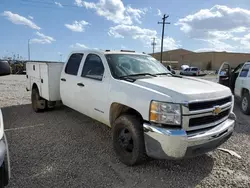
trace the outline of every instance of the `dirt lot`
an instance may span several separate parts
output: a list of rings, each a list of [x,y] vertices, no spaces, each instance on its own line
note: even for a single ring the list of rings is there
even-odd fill
[[[246,116],[241,113],[237,104],[234,110],[238,118],[234,134],[227,143],[220,147],[231,149],[241,155],[242,159],[237,158],[219,150],[200,157],[180,161],[152,160],[142,165],[134,167],[128,167],[120,163],[116,158],[111,146],[110,130],[105,126],[77,112],[66,107],[60,107],[52,111],[37,114],[32,111],[30,103],[30,93],[25,91],[25,76],[18,76],[13,75],[9,76],[0,77],[0,106],[3,111],[6,133],[9,143],[11,162],[12,175],[9,188],[18,187],[94,187],[139,187],[143,188],[148,187],[250,187],[250,116]]]

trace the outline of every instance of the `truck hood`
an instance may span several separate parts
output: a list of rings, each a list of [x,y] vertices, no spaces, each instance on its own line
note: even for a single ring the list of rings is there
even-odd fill
[[[135,83],[136,84],[149,89],[152,89],[163,94],[168,96],[172,98],[173,102],[180,103],[186,103],[192,101],[198,101],[203,100],[223,98],[224,97],[231,96],[232,94],[230,89],[222,85],[209,81],[201,79],[194,78],[188,77],[181,77],[183,78],[168,76],[157,76],[159,77],[140,79],[136,80]]]

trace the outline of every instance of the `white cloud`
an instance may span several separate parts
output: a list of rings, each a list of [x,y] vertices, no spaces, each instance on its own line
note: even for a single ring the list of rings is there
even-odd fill
[[[59,2],[55,2],[55,3],[58,7],[63,8],[63,5]]]
[[[145,8],[143,9],[137,9],[133,8],[129,5],[125,7],[122,1],[120,0],[100,0],[96,3],[83,1],[81,0],[75,0],[75,4],[80,7],[84,7],[88,9],[94,9],[99,16],[103,16],[104,17],[108,20],[113,22],[117,24],[121,23],[126,24],[132,24],[134,20],[135,21],[139,23],[141,23],[140,18],[149,10]]]
[[[160,9],[157,9],[157,15],[162,17],[162,13]]]
[[[250,10],[240,8],[236,7],[237,8],[232,8],[222,5],[216,5],[209,9],[203,9],[193,14],[187,16],[178,20],[178,22],[174,25],[178,25],[182,31],[192,38],[201,39],[207,42],[209,47],[205,49],[210,49],[211,46],[214,51],[223,50],[221,51],[228,50],[236,50],[249,49],[249,45],[246,41],[245,34],[250,31]]]
[[[84,32],[85,30],[85,26],[90,25],[89,23],[83,20],[79,21],[74,21],[73,24],[65,24],[65,28],[66,27],[72,31],[77,32]]]
[[[34,17],[29,15],[28,17],[33,20],[34,18]]]
[[[127,6],[126,11],[128,14],[129,15],[132,17],[132,20],[133,18],[136,22],[141,23],[141,22],[140,20],[143,14],[144,16],[147,11],[147,9],[142,10],[138,9],[135,9],[130,6]]]
[[[137,38],[144,37],[151,37],[156,36],[157,32],[154,30],[139,28],[141,27],[130,25],[126,25],[120,24],[122,25],[113,26],[115,27],[110,27],[110,29],[108,33],[110,36],[114,36],[116,38],[123,38],[129,36],[135,39]]]
[[[181,30],[194,36],[197,29],[205,32],[207,30],[211,30],[228,31],[241,27],[245,27],[250,28],[250,10],[243,9],[239,8],[230,8],[226,6],[218,5],[216,5],[210,9],[202,9],[196,13],[192,15],[189,15],[184,18],[180,19],[179,20],[176,24],[181,26]]]
[[[151,43],[154,36],[156,39],[156,50],[159,50],[160,48],[160,41],[161,41],[157,36],[157,31],[155,30],[146,29],[138,27],[139,26],[127,25],[122,24],[112,27],[110,27],[108,34],[116,38],[130,38],[134,39],[139,40],[143,43],[144,43],[145,47],[151,47]],[[169,37],[165,37],[164,40],[164,50],[175,49],[180,47],[181,45],[176,42],[173,38]]]
[[[82,48],[87,49],[88,47],[86,45],[78,43],[74,44],[69,46],[72,48]]]
[[[17,14],[13,13],[9,11],[4,11],[2,15],[6,17],[8,17],[6,18],[12,22],[12,23],[21,25],[25,25],[31,28],[36,30],[40,30],[41,28],[35,24],[35,23],[28,19],[24,17]]]
[[[42,33],[38,32],[34,33],[40,38],[37,38],[31,39],[31,43],[47,44],[49,44],[53,42],[54,41],[56,40],[52,37],[48,36],[47,36]]]

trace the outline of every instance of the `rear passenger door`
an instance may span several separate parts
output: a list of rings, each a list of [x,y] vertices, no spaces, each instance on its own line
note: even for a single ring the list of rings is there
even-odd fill
[[[70,107],[71,108],[75,109],[75,102],[74,102],[77,98],[76,99],[77,94],[76,91],[78,87],[77,84],[78,81],[79,67],[81,63],[83,57],[83,53],[73,53],[70,57],[61,74],[60,83],[60,93],[63,104]]]
[[[109,78],[107,75],[107,71],[105,71],[106,60],[103,56],[93,53],[89,53],[86,58],[82,67],[78,83],[77,97],[78,101],[82,106],[79,106],[79,111],[99,121],[104,123],[108,123],[106,118],[105,118],[108,113],[107,104],[107,95],[109,88]]]

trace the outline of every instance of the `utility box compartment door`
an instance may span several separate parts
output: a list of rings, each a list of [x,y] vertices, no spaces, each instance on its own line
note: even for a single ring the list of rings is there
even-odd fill
[[[40,68],[40,76],[41,74],[40,79],[40,95],[45,99],[49,100],[50,96],[49,98],[49,86],[48,82],[49,84],[48,77],[48,65],[45,63],[41,63],[39,64]]]

